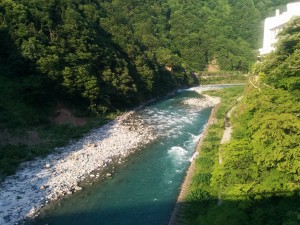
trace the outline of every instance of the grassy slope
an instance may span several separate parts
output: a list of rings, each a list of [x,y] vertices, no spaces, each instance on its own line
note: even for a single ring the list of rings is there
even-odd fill
[[[184,217],[186,224],[216,225],[223,224],[235,225],[250,224],[273,224],[280,224],[293,225],[300,224],[300,199],[299,195],[300,149],[296,140],[300,133],[299,128],[299,97],[281,90],[274,90],[267,87],[261,87],[261,92],[248,85],[244,99],[238,106],[232,121],[234,127],[233,136],[229,144],[222,147],[225,154],[223,164],[219,166],[218,155],[223,129],[223,119],[227,110],[231,108],[236,96],[231,99],[228,95],[224,95],[224,91],[231,91],[226,89],[211,94],[223,97],[222,104],[216,116],[218,122],[209,128],[209,133],[201,148],[201,153],[197,161],[197,171],[195,175],[187,197]],[[279,139],[285,135],[272,136],[282,131],[290,133],[285,138]],[[278,158],[281,154],[286,154],[279,159]],[[260,146],[262,142],[268,145]],[[285,120],[280,115],[284,115]]]
[[[215,123],[210,126],[206,138],[198,151],[200,151],[200,155],[196,161],[196,172],[193,178],[192,183],[189,189],[186,200],[185,213],[185,218],[189,224],[197,224],[198,222],[197,216],[202,212],[206,211],[207,206],[213,201],[216,205],[218,196],[217,192],[211,188],[210,181],[214,167],[215,163],[218,163],[218,151],[223,133],[224,125],[224,118],[226,114],[236,103],[237,98],[241,96],[244,88],[243,86],[235,86],[235,87],[212,91],[208,91],[207,94],[215,96],[221,97],[222,101],[215,115],[216,118]]]

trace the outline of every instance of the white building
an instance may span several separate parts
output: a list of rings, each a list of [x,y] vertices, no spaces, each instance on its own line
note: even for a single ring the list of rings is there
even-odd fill
[[[276,43],[277,39],[277,35],[281,28],[294,17],[296,16],[300,16],[300,2],[294,2],[296,3],[291,3],[287,4],[287,11],[280,14],[280,12],[277,8],[276,13],[277,14],[273,17],[269,17],[265,19],[264,26],[264,31],[263,48],[259,49],[261,55],[267,54],[274,50],[274,46],[272,46]]]

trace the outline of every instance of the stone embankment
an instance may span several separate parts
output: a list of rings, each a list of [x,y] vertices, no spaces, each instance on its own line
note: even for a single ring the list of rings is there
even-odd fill
[[[0,184],[0,225],[10,225],[20,223],[25,219],[34,218],[43,206],[58,199],[72,194],[83,189],[81,185],[85,180],[97,179],[100,175],[99,173],[113,163],[121,163],[123,159],[140,146],[149,143],[154,137],[150,128],[145,126],[141,120],[135,120],[132,116],[132,112],[124,115],[102,127],[94,130],[84,138],[63,148],[57,149],[57,153],[49,155],[48,157],[25,163],[15,175],[7,178],[4,182]],[[113,176],[108,171],[106,176]]]
[[[219,104],[221,100],[220,98],[202,94],[202,95],[206,98],[202,99],[202,103],[198,100],[200,99],[195,99],[187,100],[190,104],[197,105],[197,103],[199,107],[203,107],[203,105],[207,106],[208,107],[214,107],[212,110],[210,117],[206,125],[205,129],[201,135],[197,145],[196,150],[194,154],[191,158],[190,161],[191,163],[185,177],[183,184],[181,185],[181,189],[174,209],[170,220],[168,225],[179,225],[183,224],[182,217],[182,209],[184,204],[185,198],[187,194],[189,186],[191,185],[192,179],[195,173],[196,167],[195,163],[195,159],[200,155],[199,151],[203,142],[207,135],[209,126],[215,122],[215,114],[217,110]],[[201,94],[203,92],[201,91],[197,91]]]

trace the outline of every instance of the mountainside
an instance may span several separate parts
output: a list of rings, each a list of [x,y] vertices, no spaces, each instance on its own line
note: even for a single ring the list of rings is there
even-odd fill
[[[57,124],[66,120],[74,125],[84,124],[91,115],[101,115],[130,108],[155,97],[163,95],[177,88],[198,84],[197,77],[193,74],[205,69],[212,61],[217,62],[221,70],[230,70],[247,71],[255,59],[261,20],[267,13],[267,9],[276,5],[286,3],[286,1],[221,0],[217,1],[190,0],[186,1],[178,0],[123,1],[119,0],[49,0],[42,3],[38,0],[1,0],[0,5],[0,125],[1,129],[0,138],[3,152],[1,160],[7,164],[13,149],[21,148],[21,154],[13,159],[13,164],[18,165],[19,161],[38,155],[45,150],[48,143],[54,144],[57,139],[61,137],[66,140],[78,136],[81,132],[70,127],[53,125],[53,121]]]
[[[5,0],[0,2],[1,75],[11,80],[15,79],[23,83],[17,88],[24,101],[36,104],[50,98],[64,98],[80,100],[94,112],[104,112],[114,107],[127,107],[164,93],[178,86],[189,85],[195,81],[188,74],[202,70],[214,59],[216,59],[222,70],[247,70],[254,59],[255,54],[252,50],[258,48],[257,39],[261,17],[257,7],[263,8],[271,6],[267,4],[262,6],[262,1],[256,7],[251,0],[243,1],[182,1],[166,0],[160,1],[154,0],[145,2],[139,1],[103,1],[97,0],[65,1],[51,0],[42,4],[37,0]]]

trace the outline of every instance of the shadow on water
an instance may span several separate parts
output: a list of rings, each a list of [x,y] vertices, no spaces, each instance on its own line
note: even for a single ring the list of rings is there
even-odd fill
[[[27,225],[53,224],[58,225],[78,225],[82,224],[117,225],[128,224],[133,225],[148,224],[167,225],[175,204],[175,199],[179,191],[179,185],[182,181],[181,177],[184,171],[179,171],[175,173],[179,176],[174,178],[168,171],[171,167],[173,162],[168,163],[163,160],[157,159],[155,162],[150,159],[157,155],[158,148],[151,148],[153,149],[135,152],[126,163],[115,166],[115,173],[111,178],[84,188],[84,191],[75,194],[71,197],[49,205],[35,221],[27,221]],[[142,167],[138,166],[142,163]]]
[[[247,197],[243,196],[226,196],[226,198],[221,201],[221,205],[219,199],[215,198],[205,200],[193,201],[188,201],[181,205],[182,210],[186,223],[181,222],[176,224],[190,224],[213,225],[227,224],[228,225],[300,225],[300,190],[293,192],[277,192]]]
[[[218,225],[222,224],[231,225],[300,225],[300,195],[299,191],[294,193],[269,194],[268,197],[260,195],[259,199],[252,198],[241,200],[227,200],[223,200],[222,204],[218,204],[219,200],[216,198],[205,200],[193,201],[189,201],[182,203],[178,203],[181,208],[181,213],[178,217],[178,219],[173,225],[193,224],[210,225]],[[46,215],[42,220],[36,220],[33,225],[124,225],[168,225],[171,216],[170,212],[166,218],[161,211],[167,211],[171,212],[174,206],[174,201],[155,201],[151,204],[130,205],[116,208],[106,208],[102,210],[95,208],[91,210],[87,209],[82,209],[73,213],[65,214]],[[238,195],[234,198],[240,198]]]
[[[106,208],[102,210],[98,210],[94,208],[93,210],[83,209],[75,213],[65,214],[46,215],[42,220],[37,219],[32,225],[46,225],[44,224],[53,225],[167,225],[171,216],[171,213],[166,214],[169,216],[163,215],[162,211],[171,212],[173,207],[174,207],[174,202],[165,202],[155,201],[151,204],[137,205],[133,206],[132,204],[128,206],[121,207],[115,208]]]

